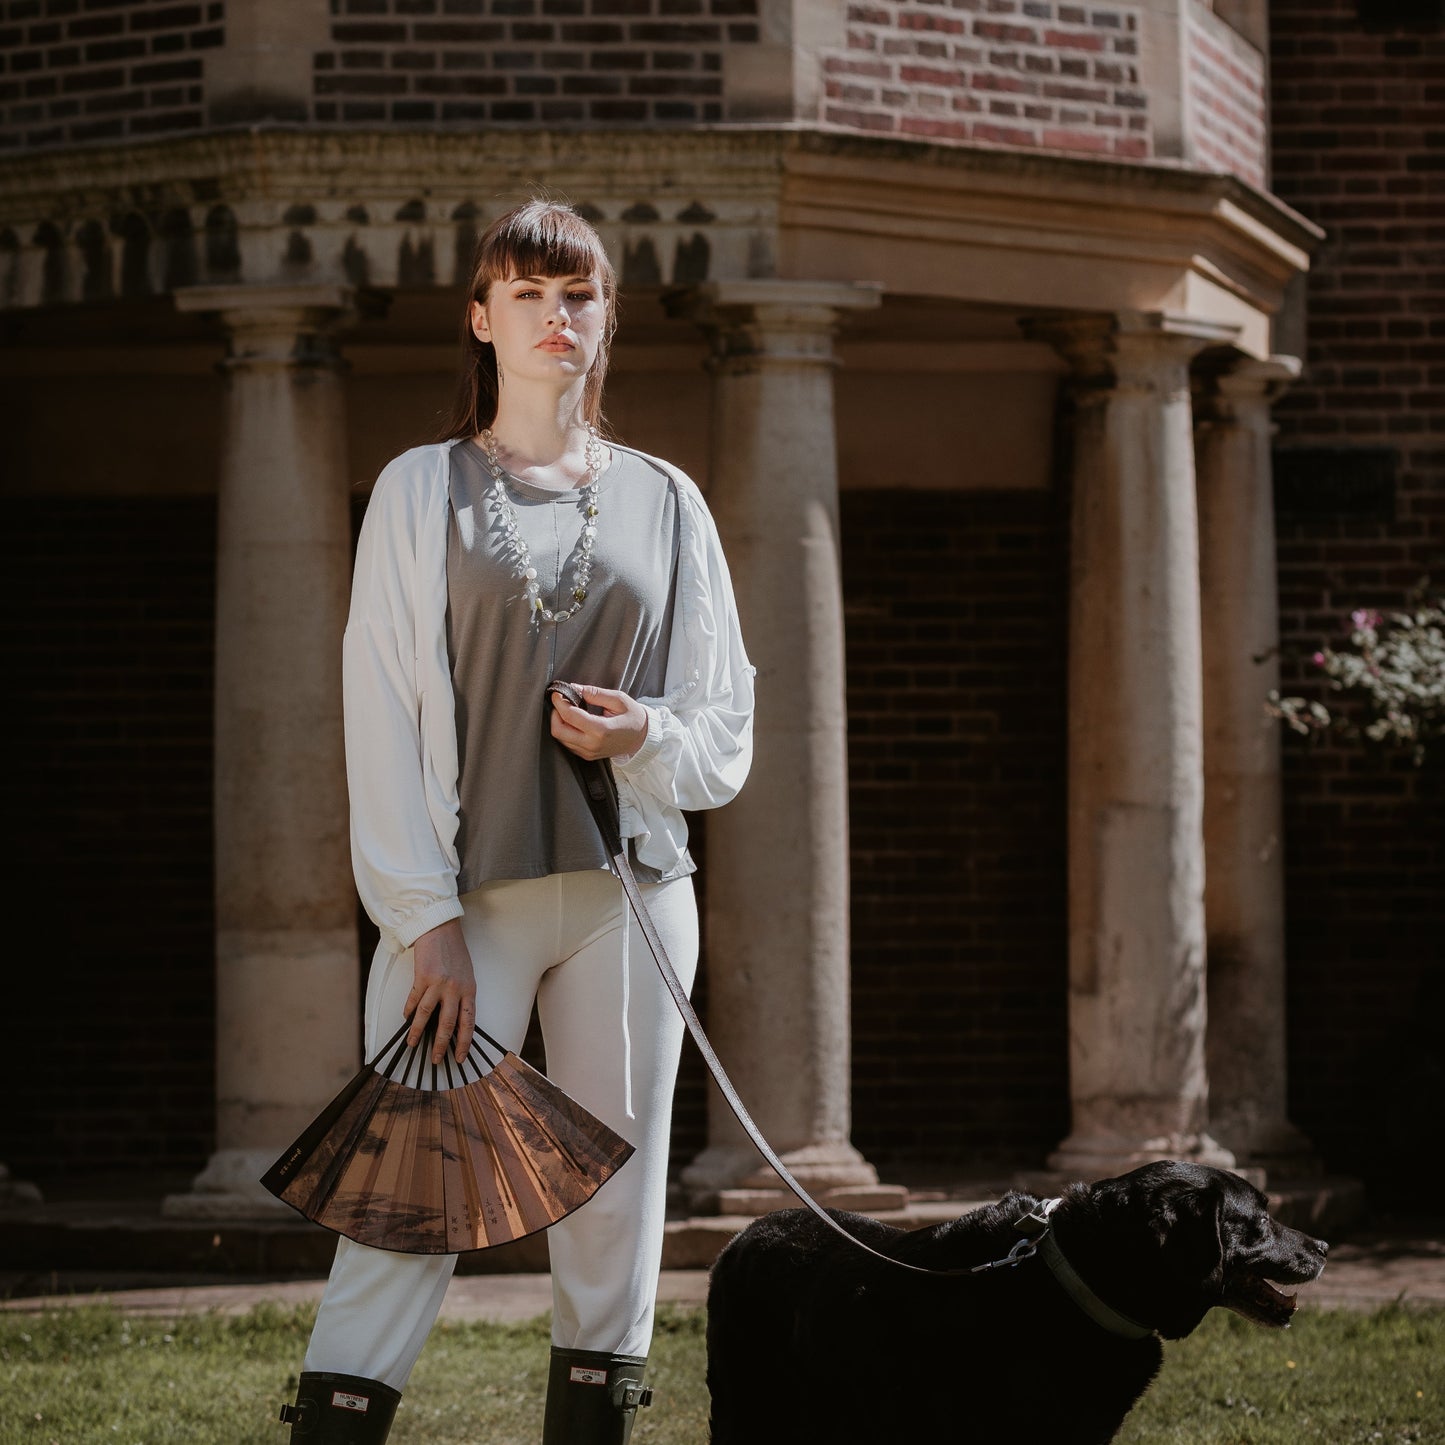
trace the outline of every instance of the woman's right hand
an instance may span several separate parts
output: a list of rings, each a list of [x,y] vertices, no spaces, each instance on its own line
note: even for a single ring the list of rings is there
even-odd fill
[[[414,982],[404,1006],[404,1014],[412,1020],[406,1043],[413,1048],[418,1043],[429,1018],[440,1007],[432,1063],[440,1064],[447,1051],[447,1043],[456,1032],[455,1059],[461,1064],[470,1049],[474,1026],[476,986],[473,967],[459,920],[454,918],[418,937],[414,943]]]

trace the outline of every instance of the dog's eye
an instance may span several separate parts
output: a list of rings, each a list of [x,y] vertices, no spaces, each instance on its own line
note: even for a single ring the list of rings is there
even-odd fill
[[[1273,1220],[1266,1214],[1257,1214],[1249,1217],[1247,1221],[1246,1235],[1249,1241],[1257,1242],[1273,1237],[1276,1227]]]

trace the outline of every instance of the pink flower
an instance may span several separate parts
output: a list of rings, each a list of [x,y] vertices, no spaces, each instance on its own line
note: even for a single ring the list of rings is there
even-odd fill
[[[1325,654],[1321,651],[1317,651],[1313,654],[1312,661],[1317,665],[1323,665],[1325,658]]]

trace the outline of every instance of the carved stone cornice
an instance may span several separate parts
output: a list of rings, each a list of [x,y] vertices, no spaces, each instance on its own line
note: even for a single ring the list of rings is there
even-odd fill
[[[798,126],[731,124],[695,130],[332,131],[267,125],[133,143],[56,149],[0,158],[0,310],[159,296],[189,284],[336,284],[357,289],[450,290],[462,284],[475,242],[491,218],[541,188],[574,204],[600,231],[626,289],[791,276],[841,281],[874,276],[898,294],[1008,307],[1177,309],[1186,298],[1190,314],[1248,321],[1247,350],[1261,355],[1284,288],[1305,266],[1324,233],[1282,203],[1231,178],[1177,167],[821,132]]]

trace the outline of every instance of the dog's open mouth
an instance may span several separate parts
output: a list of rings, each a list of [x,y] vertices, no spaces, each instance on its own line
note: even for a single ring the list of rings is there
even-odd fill
[[[1227,1307],[1256,1323],[1281,1329],[1289,1324],[1297,1308],[1296,1295],[1281,1290],[1261,1275],[1241,1275],[1230,1281],[1225,1293],[1224,1302]]]

